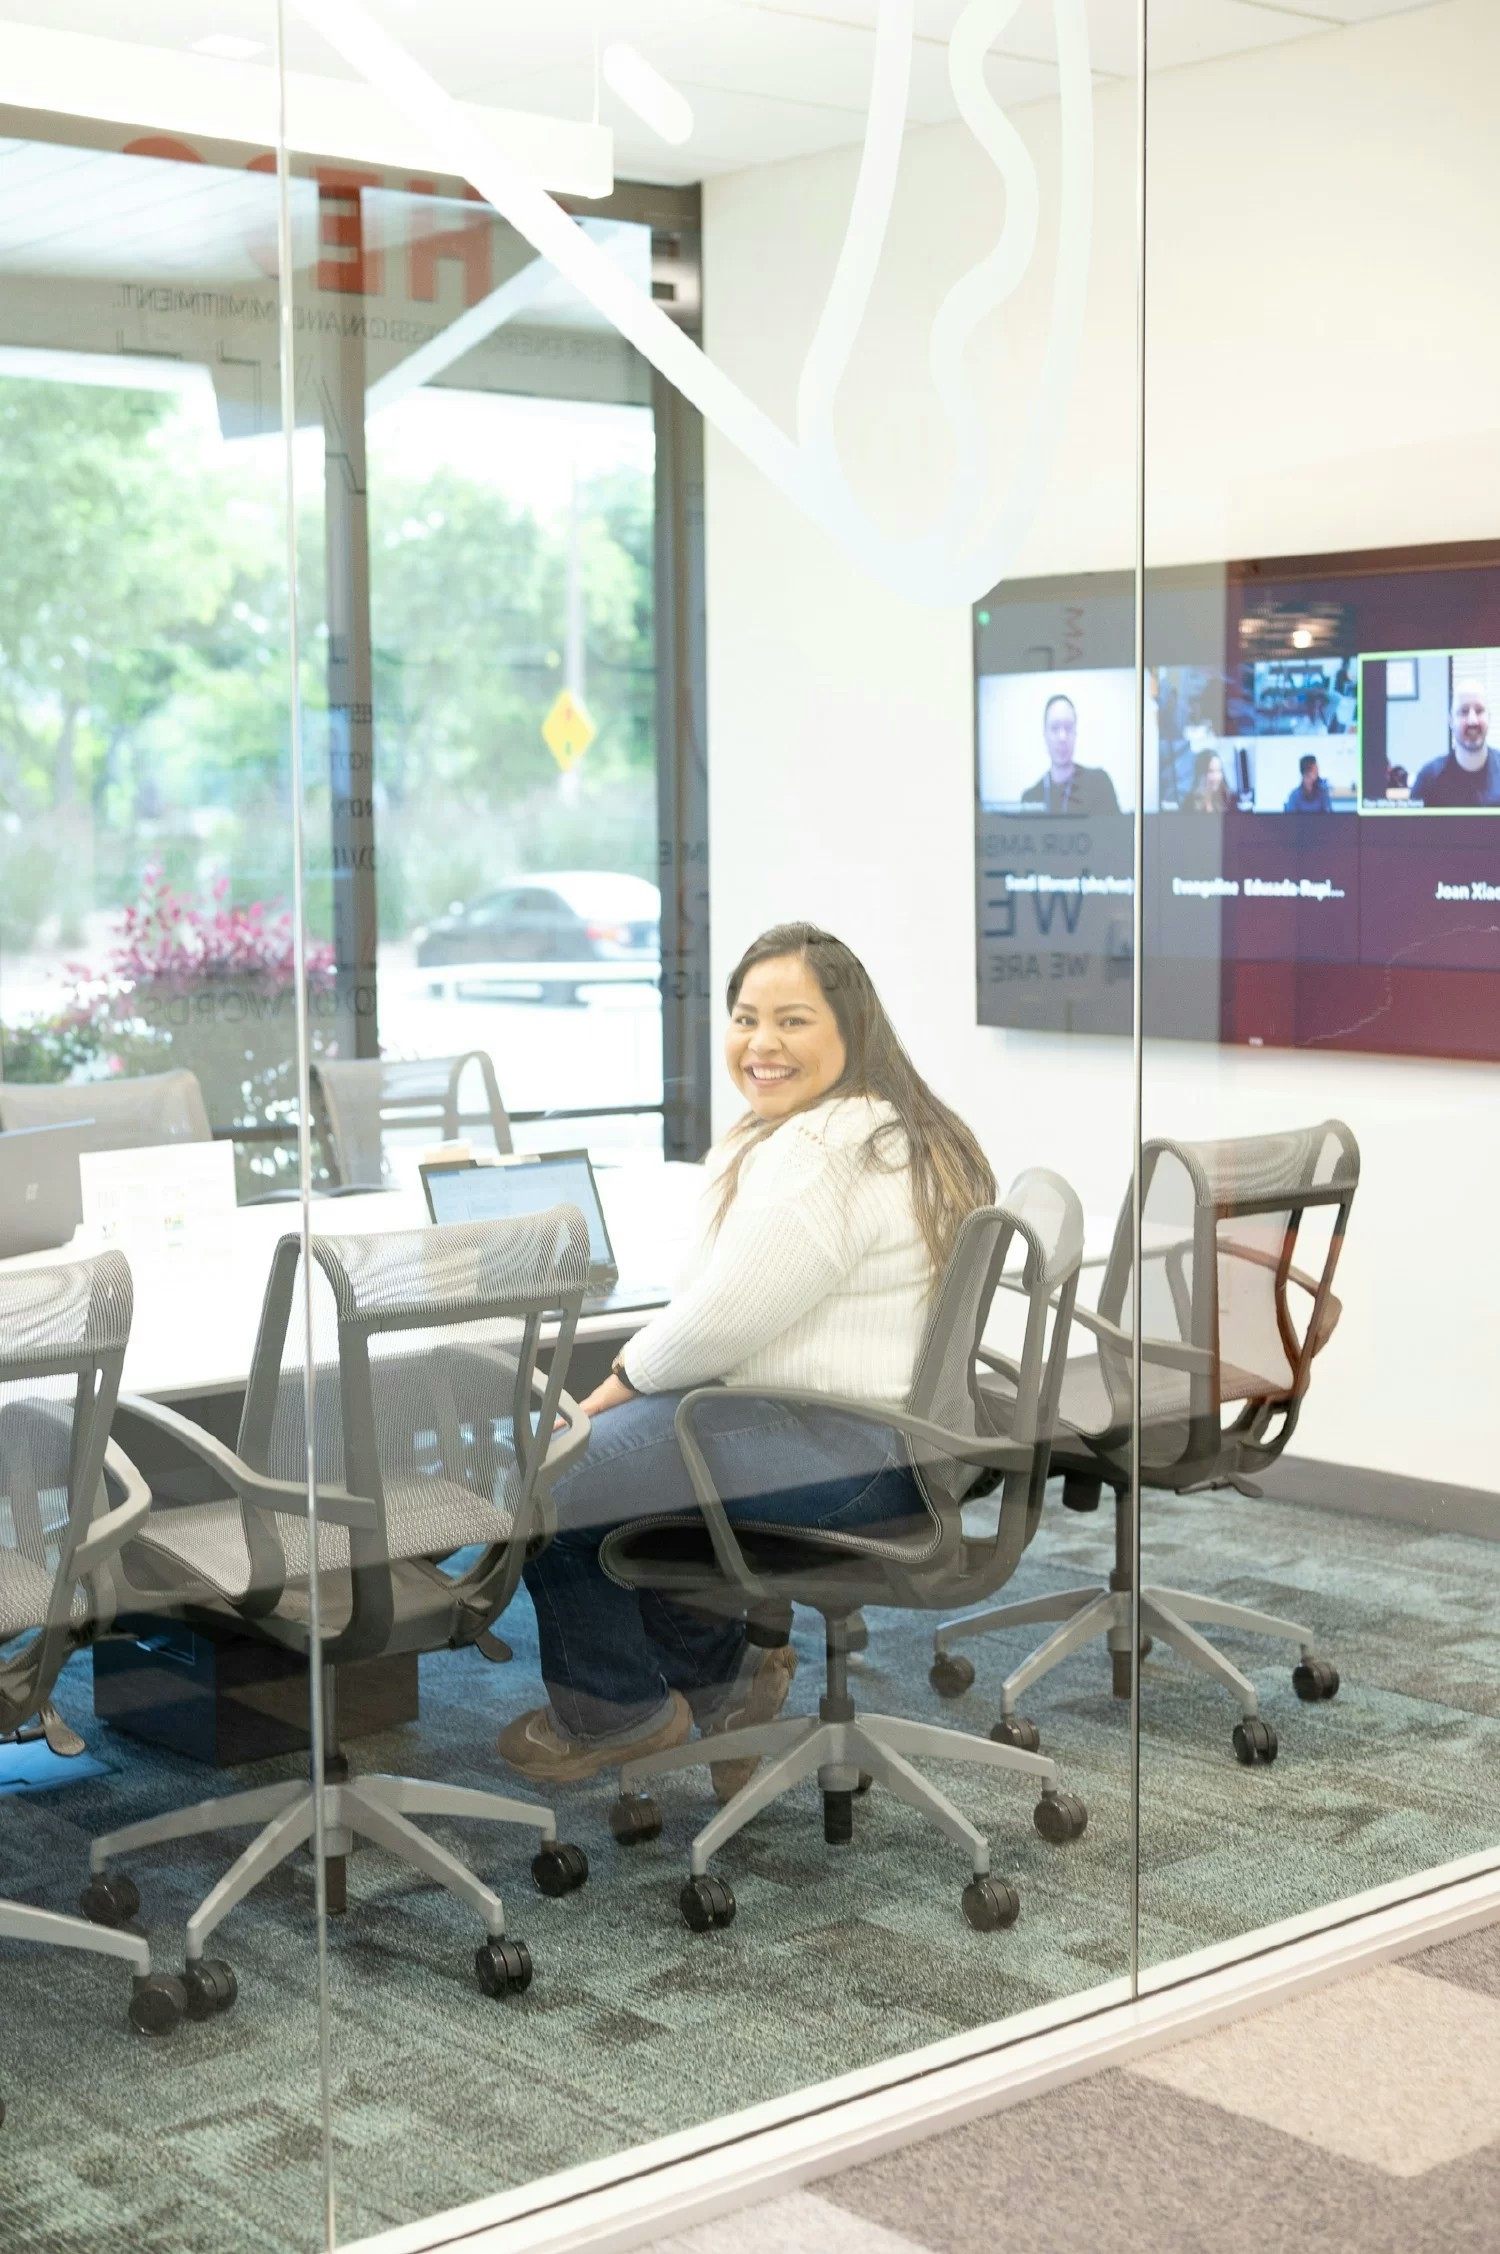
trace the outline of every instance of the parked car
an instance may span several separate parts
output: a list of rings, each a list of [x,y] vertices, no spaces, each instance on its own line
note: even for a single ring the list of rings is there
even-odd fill
[[[466,964],[532,966],[660,961],[660,893],[655,885],[632,875],[599,871],[567,871],[520,879],[461,904],[413,933],[416,962],[420,968]],[[576,1001],[578,981],[541,980],[550,1001]]]

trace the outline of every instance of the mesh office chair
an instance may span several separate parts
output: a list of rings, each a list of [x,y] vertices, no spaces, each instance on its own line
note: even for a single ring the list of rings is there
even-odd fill
[[[108,1562],[146,1519],[150,1494],[129,1460],[107,1441],[133,1309],[130,1270],[118,1251],[96,1259],[12,1273],[0,1279],[0,1733],[14,1733],[43,1707],[67,1658],[106,1625],[111,1612]],[[106,1954],[131,1964],[135,1977],[129,2018],[140,2033],[165,2034],[180,2020],[189,2003],[181,1982],[153,1974],[148,1942],[137,1934],[101,1931],[82,1919],[0,1899],[0,1939],[43,1943]]]
[[[322,1840],[330,1910],[342,1910],[350,1836],[358,1832],[435,1880],[479,1912],[488,1934],[475,1959],[480,1982],[491,1995],[523,1990],[532,1976],[526,1944],[507,1937],[502,1901],[466,1865],[407,1820],[424,1814],[523,1825],[541,1836],[532,1872],[542,1891],[561,1895],[584,1883],[588,1863],[579,1849],[558,1843],[554,1814],[540,1804],[436,1782],[351,1774],[338,1749],[333,1667],[349,1659],[480,1646],[492,1658],[510,1656],[489,1632],[514,1593],[528,1549],[549,1531],[548,1479],[587,1444],[588,1423],[562,1390],[588,1269],[587,1226],[576,1208],[560,1205],[532,1218],[313,1240],[312,1452],[319,1518],[316,1574],[307,1506],[308,1456],[300,1238],[284,1238],[274,1258],[235,1452],[160,1405],[126,1396],[121,1408],[176,1439],[228,1489],[223,1500],[157,1511],[124,1562],[131,1584],[121,1608],[234,1623],[322,1665],[325,1754]],[[236,1988],[228,1966],[204,1956],[204,1943],[229,1911],[316,1832],[315,1794],[306,1778],[231,1795],[127,1827],[94,1843],[85,1913],[105,1921],[134,1913],[136,1887],[108,1865],[122,1853],[247,1823],[265,1826],[187,1922],[187,1982],[228,2008]],[[545,1380],[536,1370],[540,1328],[548,1317],[560,1326]],[[438,1561],[478,1545],[478,1561],[448,1570]]]
[[[623,1844],[658,1836],[661,1812],[638,1788],[646,1778],[702,1763],[763,1756],[768,1764],[697,1834],[679,1907],[695,1931],[728,1924],[736,1912],[731,1888],[707,1869],[714,1851],[775,1799],[815,1772],[823,1794],[825,1839],[836,1844],[851,1839],[853,1798],[871,1780],[919,1810],[970,1855],[973,1875],[961,1898],[965,1918],[981,1931],[1013,1924],[1020,1907],[1014,1889],[990,1877],[989,1842],[911,1763],[914,1754],[1016,1772],[1040,1783],[1035,1827],[1050,1841],[1076,1838],[1088,1820],[1081,1800],[1060,1791],[1056,1767],[1038,1755],[908,1719],[856,1712],[847,1681],[848,1623],[859,1607],[942,1609],[966,1593],[987,1595],[1012,1575],[1039,1518],[1083,1235],[1079,1201],[1062,1179],[1037,1169],[1013,1184],[1007,1204],[968,1215],[934,1297],[908,1403],[903,1410],[777,1388],[706,1387],[686,1395],[677,1412],[677,1436],[703,1515],[641,1521],[610,1536],[600,1553],[607,1572],[628,1588],[662,1590],[692,1607],[747,1618],[753,1643],[784,1644],[794,1602],[808,1605],[825,1618],[827,1675],[818,1715],[725,1732],[625,1765],[611,1826]],[[843,1533],[729,1521],[700,1438],[701,1411],[738,1394],[811,1410],[832,1410],[900,1433],[926,1509],[919,1524]],[[1025,1332],[1007,1433],[995,1433],[975,1377],[975,1363],[995,1292],[1009,1264],[1026,1301]],[[965,1522],[964,1502],[987,1470],[1000,1496],[979,1521]]]
[[[1142,1379],[1140,1483],[1183,1493],[1224,1486],[1257,1497],[1254,1474],[1278,1458],[1295,1428],[1316,1356],[1331,1335],[1341,1311],[1331,1287],[1359,1174],[1358,1146],[1347,1125],[1332,1119],[1307,1129],[1215,1142],[1153,1141],[1142,1152]],[[1115,1494],[1115,1565],[1107,1588],[1076,1589],[946,1622],[938,1632],[932,1682],[944,1696],[959,1696],[975,1679],[971,1661],[951,1656],[954,1644],[1005,1627],[1060,1621],[1055,1633],[1004,1681],[995,1735],[1000,1741],[1036,1748],[1036,1724],[1016,1711],[1021,1694],[1063,1660],[1102,1635],[1111,1653],[1115,1696],[1130,1696],[1135,1536],[1131,1490],[1133,1213],[1128,1197],[1118,1222],[1096,1314],[1074,1312],[1096,1341],[1092,1352],[1067,1362],[1053,1463],[1065,1473],[1063,1500],[1075,1509],[1095,1509],[1105,1483]],[[1211,1625],[1282,1639],[1301,1648],[1292,1685],[1307,1703],[1333,1697],[1340,1685],[1336,1668],[1316,1654],[1308,1627],[1243,1606],[1170,1588],[1141,1587],[1137,1615],[1143,1655],[1154,1637],[1228,1689],[1240,1704],[1233,1749],[1246,1766],[1276,1758],[1276,1730],[1259,1716],[1255,1687],[1197,1631]],[[1330,1215],[1327,1247],[1316,1275],[1292,1265],[1307,1213]]]
[[[89,1118],[96,1126],[93,1148],[119,1150],[158,1146],[173,1141],[206,1142],[212,1140],[212,1130],[197,1077],[190,1070],[180,1069],[158,1074],[116,1080],[50,1084],[0,1082],[0,1131],[48,1126]]]
[[[460,1086],[467,1068],[478,1070],[496,1150],[504,1156],[513,1150],[509,1119],[499,1091],[493,1064],[487,1053],[477,1050],[451,1057],[412,1060],[376,1059],[314,1062],[311,1073],[326,1125],[332,1169],[339,1186],[379,1189],[390,1177],[386,1139],[390,1130],[424,1130],[429,1140],[455,1141],[461,1132]]]

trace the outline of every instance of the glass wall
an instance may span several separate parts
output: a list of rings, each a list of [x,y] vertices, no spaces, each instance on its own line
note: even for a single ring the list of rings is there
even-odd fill
[[[1151,1648],[1141,1676],[1141,1964],[1155,1978],[1199,1952],[1255,1948],[1281,1920],[1326,1918],[1369,1890],[1410,1890],[1493,1850],[1495,1480],[1476,1412],[1494,1327],[1482,1285],[1496,1224],[1480,1175],[1460,1160],[1492,1101],[1496,771],[1495,399],[1477,375],[1485,344],[1463,313],[1479,243],[1465,117],[1481,105],[1472,73],[1496,49],[1493,13],[1462,0],[1400,15],[1381,6],[1340,8],[1350,26],[1150,76],[1146,182],[1146,663],[1156,714],[1158,815],[1147,821],[1143,1014],[1144,1328],[1208,1351],[1203,1369],[1145,1366],[1141,1574]]]
[[[1491,1209],[1471,1164],[1493,1064],[1492,713],[1500,688],[1479,132],[1454,131],[1498,35],[1482,0],[1338,0],[1315,22],[1260,8],[659,5],[516,11],[270,5],[104,26],[33,0],[28,69],[145,73],[137,117],[0,116],[0,1046],[0,2182],[7,2249],[352,2248],[518,2192],[545,2209],[570,2173],[963,2058],[1492,1860],[1494,1486],[1479,1445]]]
[[[326,2216],[317,1907],[304,1838],[313,1807],[306,1638],[295,1595],[306,1550],[305,1472],[247,1496],[232,1451],[274,1250],[297,1223],[297,975],[300,946],[274,155],[147,129],[7,110],[0,133],[0,464],[6,537],[0,576],[0,2072],[0,2233],[9,2247],[317,2245]],[[286,1859],[241,1901],[247,1826],[277,1821]],[[62,10],[6,30],[9,61],[42,71]],[[173,31],[185,48],[222,32],[219,10],[182,8]],[[242,8],[243,46],[270,56],[274,13]],[[203,65],[231,92],[251,65],[234,51]],[[91,69],[85,40],[68,66],[82,97]],[[300,1400],[301,1341],[287,1355]]]

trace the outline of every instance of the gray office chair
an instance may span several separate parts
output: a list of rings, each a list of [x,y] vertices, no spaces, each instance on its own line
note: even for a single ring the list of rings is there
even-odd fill
[[[941,1609],[967,1595],[987,1595],[1011,1576],[1038,1521],[1083,1235],[1079,1201],[1061,1178],[1037,1169],[1013,1184],[1007,1204],[969,1215],[936,1291],[908,1402],[903,1410],[781,1388],[708,1387],[687,1394],[677,1412],[677,1435],[702,1516],[639,1521],[608,1537],[601,1554],[605,1570],[627,1588],[660,1590],[695,1608],[747,1618],[753,1643],[785,1643],[794,1602],[816,1609],[825,1621],[827,1675],[818,1715],[728,1731],[625,1765],[611,1826],[623,1844],[658,1836],[661,1812],[639,1789],[645,1779],[699,1764],[756,1756],[767,1762],[696,1836],[679,1907],[695,1931],[728,1924],[736,1912],[731,1888],[708,1870],[713,1852],[775,1799],[816,1773],[823,1795],[825,1839],[836,1844],[851,1839],[854,1796],[871,1780],[918,1810],[970,1855],[973,1875],[962,1896],[963,1914],[980,1931],[1009,1926],[1020,1911],[1015,1889],[991,1878],[988,1840],[909,1760],[923,1756],[1019,1773],[1040,1783],[1035,1827],[1050,1841],[1074,1839],[1088,1820],[1081,1800],[1060,1790],[1057,1768],[1040,1756],[915,1720],[856,1712],[847,1679],[848,1622],[860,1607]],[[920,1523],[843,1533],[729,1520],[699,1435],[703,1409],[738,1395],[833,1411],[900,1433],[925,1507]],[[994,1293],[1009,1264],[1026,1302],[1024,1336],[1007,1433],[993,1431],[974,1372]],[[964,1505],[985,1472],[998,1484],[998,1506]]]
[[[457,1140],[461,1130],[460,1085],[468,1067],[477,1067],[496,1150],[504,1156],[513,1150],[509,1119],[499,1091],[493,1062],[485,1051],[474,1050],[457,1056],[414,1060],[379,1059],[314,1062],[312,1076],[325,1123],[332,1171],[338,1185],[379,1189],[388,1182],[387,1133],[401,1128],[425,1130],[428,1140]]]
[[[325,1754],[322,1820],[329,1909],[344,1909],[345,1857],[356,1832],[423,1872],[479,1912],[488,1934],[474,1961],[481,1984],[494,1995],[524,1990],[532,1975],[526,1944],[508,1937],[501,1898],[408,1818],[427,1814],[527,1826],[541,1836],[532,1872],[542,1892],[561,1895],[584,1883],[588,1865],[580,1849],[558,1843],[554,1814],[539,1804],[442,1783],[390,1776],[351,1776],[338,1745],[333,1669],[347,1660],[478,1646],[490,1657],[510,1657],[489,1631],[515,1591],[527,1551],[549,1532],[548,1480],[587,1443],[588,1423],[562,1390],[589,1265],[587,1227],[576,1207],[557,1206],[533,1218],[312,1241],[314,1329],[312,1428],[319,1522],[316,1575],[307,1507],[307,1427],[299,1238],[284,1238],[273,1262],[235,1451],[159,1404],[127,1396],[120,1406],[213,1471],[227,1492],[223,1500],[156,1511],[123,1562],[130,1581],[120,1608],[239,1627],[321,1665]],[[227,1965],[204,1957],[205,1941],[235,1905],[316,1834],[315,1794],[303,1778],[232,1795],[129,1826],[94,1843],[85,1914],[107,1921],[136,1905],[135,1886],[108,1867],[119,1855],[240,1825],[264,1826],[187,1923],[187,1983],[228,2008],[236,1987]],[[559,1324],[545,1379],[536,1369],[540,1328],[549,1317]],[[439,1561],[478,1545],[478,1561],[446,1567]]]
[[[108,1563],[147,1517],[150,1494],[129,1460],[107,1440],[132,1316],[131,1277],[125,1258],[113,1250],[95,1259],[11,1273],[0,1279],[0,1733],[15,1734],[44,1707],[65,1661],[108,1623],[111,1608]],[[136,1976],[128,2016],[139,2033],[164,2035],[181,2019],[190,2002],[180,1981],[153,1974],[149,1945],[139,1934],[102,1931],[81,1919],[0,1898],[0,1938],[101,1953],[128,1962]]]
[[[1141,1484],[1181,1493],[1227,1488],[1255,1498],[1254,1474],[1277,1459],[1296,1427],[1315,1355],[1328,1343],[1341,1309],[1331,1287],[1359,1174],[1359,1149],[1348,1126],[1333,1119],[1309,1128],[1216,1142],[1153,1141],[1142,1148]],[[1035,1623],[1062,1624],[1001,1686],[997,1740],[1036,1749],[1040,1733],[1016,1708],[1024,1692],[1069,1656],[1102,1635],[1111,1654],[1114,1695],[1130,1696],[1135,1546],[1131,1465],[1133,1212],[1126,1197],[1094,1315],[1078,1308],[1073,1319],[1094,1335],[1094,1348],[1066,1364],[1053,1462],[1064,1474],[1063,1502],[1076,1509],[1094,1510],[1106,1483],[1115,1495],[1115,1562],[1108,1586],[1073,1589],[945,1622],[937,1634],[932,1682],[943,1696],[959,1696],[975,1679],[971,1661],[953,1656],[953,1645],[997,1630]],[[1241,1708],[1232,1746],[1243,1765],[1274,1761],[1279,1743],[1249,1679],[1198,1632],[1211,1625],[1281,1639],[1300,1647],[1292,1686],[1307,1703],[1332,1698],[1339,1688],[1338,1670],[1315,1653],[1312,1630],[1288,1619],[1187,1591],[1143,1585],[1136,1616],[1144,1654],[1155,1638],[1229,1690]],[[1331,1215],[1327,1247],[1314,1275],[1293,1265],[1302,1223],[1311,1211]]]
[[[99,1081],[39,1084],[0,1082],[0,1131],[48,1126],[88,1119],[95,1123],[92,1148],[120,1150],[157,1146],[174,1141],[208,1142],[213,1135],[198,1079],[189,1069],[178,1069],[158,1074]]]

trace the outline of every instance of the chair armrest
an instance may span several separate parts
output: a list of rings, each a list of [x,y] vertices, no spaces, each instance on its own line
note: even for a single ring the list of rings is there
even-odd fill
[[[95,1570],[105,1558],[116,1553],[144,1522],[151,1508],[152,1494],[142,1474],[116,1442],[109,1440],[105,1450],[105,1472],[123,1491],[123,1500],[96,1516],[74,1552],[73,1567],[81,1576]]]
[[[1247,1245],[1228,1239],[1219,1245],[1220,1254],[1240,1259],[1250,1264],[1274,1270],[1280,1266],[1276,1255],[1256,1246]],[[1342,1311],[1342,1302],[1330,1291],[1327,1297],[1319,1330],[1313,1342],[1313,1352],[1319,1352],[1331,1336],[1339,1321]],[[1287,1281],[1296,1284],[1315,1300],[1320,1287],[1319,1279],[1292,1265],[1286,1272]]]
[[[1216,1358],[1211,1350],[1193,1346],[1189,1342],[1146,1335],[1141,1342],[1143,1360],[1191,1374],[1209,1374],[1215,1368]],[[1095,1312],[1075,1307],[1073,1320],[1128,1355],[1132,1347],[1132,1335]]]
[[[277,1514],[305,1518],[307,1514],[307,1489],[302,1483],[278,1480],[252,1470],[225,1443],[165,1405],[138,1395],[121,1393],[117,1407],[179,1443],[201,1463],[217,1472],[243,1504]],[[379,1530],[379,1509],[373,1500],[354,1496],[341,1486],[318,1486],[318,1510],[321,1520],[367,1531]]]
[[[591,1421],[570,1394],[563,1390],[557,1401],[557,1415],[565,1420],[566,1430],[555,1430],[548,1440],[543,1465],[544,1476],[550,1481],[569,1468],[575,1459],[586,1451],[591,1433]],[[546,1381],[541,1373],[533,1373],[533,1389],[540,1393],[545,1393]]]
[[[976,1348],[976,1359],[988,1368],[1018,1384],[1021,1376],[1020,1367],[1013,1359],[999,1353],[993,1349],[981,1345]]]
[[[845,1397],[770,1386],[714,1386],[700,1387],[683,1396],[674,1419],[678,1443],[722,1573],[747,1597],[762,1598],[767,1592],[743,1555],[694,1430],[695,1412],[701,1404],[730,1399],[752,1399],[812,1410],[830,1411],[876,1426],[897,1430],[950,1458],[984,1466],[1024,1468],[1032,1461],[1033,1448],[997,1437],[978,1438],[953,1432],[903,1411]]]

